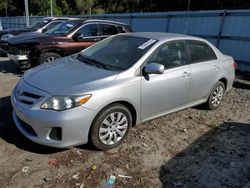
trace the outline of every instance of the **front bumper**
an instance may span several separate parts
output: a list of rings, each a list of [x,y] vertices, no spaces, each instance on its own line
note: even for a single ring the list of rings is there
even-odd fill
[[[11,97],[11,100],[13,108],[13,119],[17,127],[23,135],[32,141],[36,143],[53,147],[62,148],[78,145],[84,144],[88,142],[89,131],[92,122],[96,114],[96,111],[82,107],[78,107],[71,109],[63,111],[58,112],[49,110],[40,109],[40,103],[45,100],[42,100],[39,104],[29,105],[23,103],[16,99],[17,97],[14,90]],[[61,129],[61,140],[56,140],[50,137],[51,132],[53,128]]]
[[[27,55],[16,55],[10,54],[8,53],[7,55],[10,60],[16,63],[18,63],[20,61],[27,61],[28,59]]]

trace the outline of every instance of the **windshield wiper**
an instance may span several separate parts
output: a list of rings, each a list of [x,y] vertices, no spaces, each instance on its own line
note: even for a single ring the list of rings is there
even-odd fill
[[[78,60],[87,64],[96,66],[100,67],[104,69],[107,69],[107,66],[103,63],[100,62],[95,59],[90,58],[85,56],[83,56],[80,54],[78,54],[77,57]]]
[[[106,64],[106,67],[110,67],[114,70],[117,71],[124,70],[124,68],[120,66],[108,64]]]

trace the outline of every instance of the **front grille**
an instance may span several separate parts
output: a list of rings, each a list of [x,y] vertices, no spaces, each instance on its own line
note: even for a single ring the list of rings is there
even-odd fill
[[[29,101],[23,100],[21,100],[21,102],[25,104],[32,105],[34,103]]]
[[[37,135],[33,128],[29,125],[23,121],[21,119],[17,117],[20,123],[20,124],[25,131],[29,134],[33,136],[37,136]]]
[[[27,55],[29,54],[29,50],[21,49],[6,42],[7,43],[2,42],[0,45],[3,50],[7,53],[13,55]]]
[[[33,93],[23,92],[23,95],[31,98],[32,98],[38,99],[42,96],[34,94]]]
[[[17,89],[16,94],[16,96],[19,101],[19,102],[29,105],[31,105],[37,102],[37,101],[43,96],[39,95],[25,91],[21,91]]]

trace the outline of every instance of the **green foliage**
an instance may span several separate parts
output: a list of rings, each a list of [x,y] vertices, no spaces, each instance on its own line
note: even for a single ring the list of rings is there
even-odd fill
[[[92,7],[95,1],[96,0],[76,0],[76,6],[78,10],[79,10],[82,15],[91,14],[92,12]]]
[[[187,10],[188,0],[53,0],[53,11],[54,15],[86,15],[91,14],[114,13],[122,13],[145,12],[153,12],[176,11],[183,11]],[[191,0],[190,10],[202,10],[225,9],[239,9],[243,8],[245,9],[250,8],[250,1],[242,0],[217,0],[211,1]],[[13,16],[19,16],[24,15],[24,0],[0,0],[0,16],[5,16],[5,3],[7,6],[8,15]],[[29,0],[29,7],[30,15],[35,15],[50,16],[50,0]]]
[[[5,9],[6,7],[8,11],[9,10],[13,11],[17,8],[14,6],[14,4],[13,0],[1,0],[0,3],[0,13],[1,11],[5,13]]]
[[[95,14],[104,14],[105,12],[105,10],[101,8],[95,8],[92,13]]]

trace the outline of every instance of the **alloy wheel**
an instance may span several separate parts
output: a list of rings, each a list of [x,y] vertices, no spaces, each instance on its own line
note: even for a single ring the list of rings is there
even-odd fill
[[[214,91],[212,96],[212,100],[211,101],[213,106],[216,107],[219,105],[223,97],[224,92],[224,88],[220,85],[218,85]]]
[[[51,56],[47,58],[46,58],[43,63],[48,63],[56,59],[57,59],[57,57]]]

